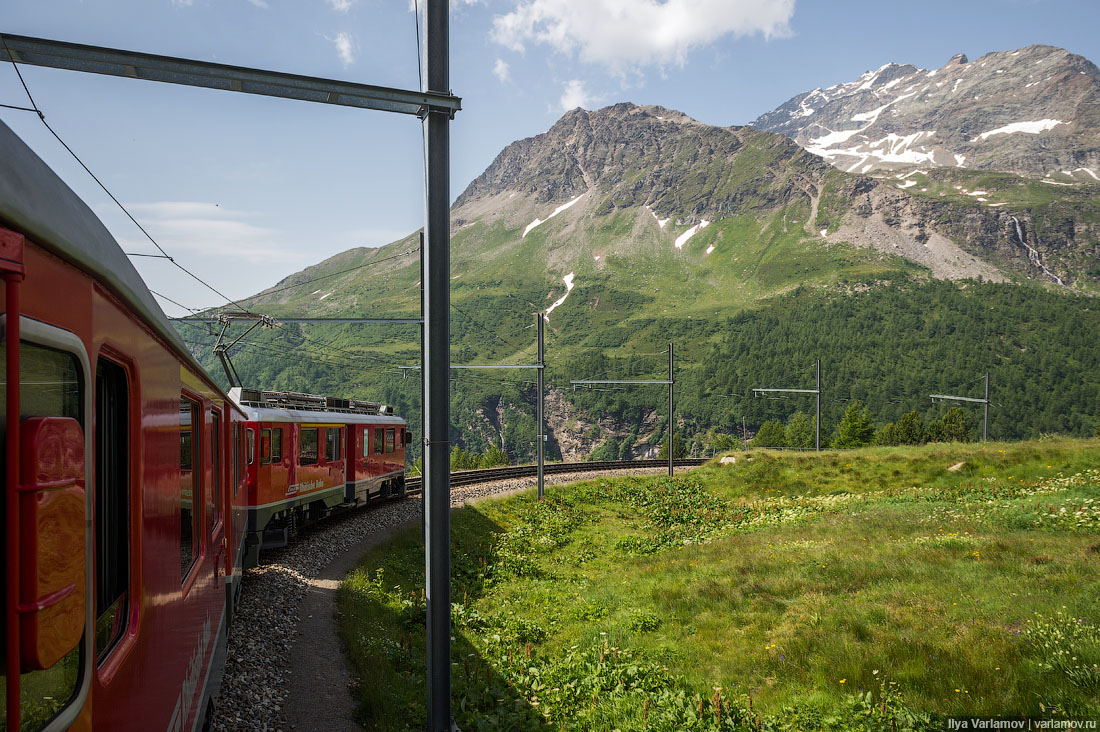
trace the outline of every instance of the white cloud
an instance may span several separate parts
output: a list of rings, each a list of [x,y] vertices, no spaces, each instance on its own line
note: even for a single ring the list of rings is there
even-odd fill
[[[258,8],[265,9],[269,9],[269,4],[264,0],[248,0],[252,5]]]
[[[501,83],[507,83],[510,79],[510,69],[509,64],[499,57],[497,59],[493,68],[493,73]]]
[[[588,108],[597,100],[585,88],[584,82],[580,80],[569,80],[563,86],[563,92],[560,98],[560,103],[563,111],[569,111],[577,107]]]
[[[328,4],[332,7],[332,9],[338,12],[347,12],[354,3],[355,0],[327,0]]]
[[[243,220],[251,215],[246,212],[223,209],[214,203],[165,201],[161,202],[128,204],[128,209],[170,254],[181,257],[181,261],[194,261],[190,254],[222,261],[229,259],[259,264],[276,263],[299,263],[303,261],[303,253],[295,249],[290,237],[278,230],[255,225]],[[151,247],[148,241],[128,233],[119,241],[127,251],[150,251]]]
[[[193,4],[193,0],[172,0],[172,4],[182,6],[190,6]]]
[[[333,43],[335,47],[342,64],[346,68],[351,66],[355,60],[355,47],[354,42],[350,34],[346,32],[340,32],[333,37],[325,36],[325,38]]]
[[[727,35],[739,36],[759,34],[767,38],[787,36],[790,32],[788,24],[794,12],[794,0],[521,0],[513,11],[494,17],[491,39],[510,49],[523,52],[527,43],[543,44],[563,54],[577,53],[581,61],[602,65],[617,74],[647,66],[683,65],[691,49],[709,44]]]

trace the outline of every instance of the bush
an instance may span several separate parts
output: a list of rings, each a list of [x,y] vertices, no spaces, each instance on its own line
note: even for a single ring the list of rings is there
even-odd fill
[[[673,451],[674,459],[681,459],[685,457],[686,451],[680,435],[673,433]],[[662,443],[657,459],[668,459],[668,454],[667,449],[669,445],[666,438]]]
[[[770,420],[763,423],[752,440],[753,447],[786,447],[786,430],[780,422],[776,421]]]
[[[840,422],[833,433],[832,443],[835,448],[851,448],[862,447],[870,444],[875,435],[871,414],[867,408],[857,401],[852,404],[846,409]]]
[[[815,428],[813,419],[801,412],[796,412],[788,421],[785,437],[786,447],[811,448],[815,446]]]

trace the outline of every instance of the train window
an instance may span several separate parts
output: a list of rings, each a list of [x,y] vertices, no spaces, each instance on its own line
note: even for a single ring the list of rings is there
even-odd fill
[[[211,489],[208,496],[208,529],[212,531],[222,519],[221,496],[221,455],[220,434],[221,414],[220,410],[212,409],[209,414],[210,434],[210,449],[212,472]]]
[[[271,461],[275,463],[281,463],[282,459],[282,438],[283,432],[282,428],[272,428],[271,451]]]
[[[83,426],[83,371],[77,359],[69,353],[23,341],[20,345],[20,409],[22,417],[43,417],[54,416],[75,418]],[[22,690],[20,713],[22,730],[39,730],[58,717],[74,698],[80,685],[84,663],[84,643],[80,643],[50,668],[20,674]],[[5,412],[7,375],[5,360],[0,357],[0,414]],[[6,704],[2,692],[6,685],[6,670],[0,666],[0,715],[6,715]],[[6,729],[4,719],[0,717],[0,730]],[[84,552],[82,547],[74,547],[74,551]],[[4,568],[0,563],[0,579]]]
[[[392,427],[385,430],[385,452],[390,453],[394,452],[395,446],[395,431]]]
[[[129,557],[130,519],[130,443],[129,384],[125,367],[100,357],[96,367],[95,488],[96,615],[95,644],[97,659],[102,661],[122,635],[127,622],[126,608],[130,583]]]
[[[241,428],[239,424],[233,424],[232,429],[232,456],[233,478],[233,495],[235,499],[238,495],[240,480],[240,462],[241,436],[240,434]]]
[[[271,454],[271,429],[263,429],[261,432],[261,464],[270,464],[272,459]]]
[[[200,485],[201,465],[201,456],[200,441],[194,438],[193,432],[197,431],[201,422],[199,404],[186,397],[180,397],[180,556],[181,578],[185,578],[196,561],[198,553],[198,518],[195,512],[196,504],[201,505]]]
[[[363,430],[362,440],[363,448],[363,458],[367,457],[370,453],[370,427],[364,427]]]
[[[255,430],[251,428],[246,428],[246,435],[245,445],[246,453],[246,463],[249,465],[253,465],[255,458]]]
[[[300,465],[312,465],[318,462],[318,428],[302,428],[300,435]]]
[[[373,428],[374,442],[374,454],[383,454],[383,431],[381,427]]]
[[[340,442],[341,430],[338,428],[326,428],[326,459],[329,463],[341,460],[341,440]]]

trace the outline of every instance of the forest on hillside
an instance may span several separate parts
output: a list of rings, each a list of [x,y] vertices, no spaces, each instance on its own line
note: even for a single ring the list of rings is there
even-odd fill
[[[677,344],[675,423],[684,443],[699,442],[702,434],[754,432],[767,421],[787,422],[797,412],[813,415],[814,395],[753,397],[753,387],[814,388],[815,360],[822,363],[822,436],[831,435],[846,408],[857,401],[866,406],[877,428],[915,410],[926,423],[941,418],[953,404],[931,402],[933,392],[981,398],[985,372],[991,377],[991,439],[1008,440],[1052,434],[1093,435],[1100,422],[1100,304],[1094,299],[1012,284],[907,281],[853,293],[831,293],[801,288],[723,320],[660,322],[661,335]],[[393,405],[420,432],[419,372],[403,373],[395,365],[419,360],[415,331],[330,334],[284,328],[252,335],[233,352],[234,363],[248,385],[375,399]],[[667,428],[667,392],[660,386],[572,390],[568,381],[580,378],[663,378],[667,372],[666,340],[639,358],[614,358],[597,351],[580,351],[563,358],[548,350],[547,382],[581,413],[614,421],[631,435],[601,449],[597,456],[629,455],[639,437],[629,429],[655,410],[657,421],[648,441],[659,442]],[[455,372],[452,401],[452,440],[462,448],[481,453],[496,444],[518,461],[532,459],[535,441],[533,374],[526,372]],[[214,338],[192,325],[180,330],[216,378],[222,371],[208,349]],[[479,342],[493,336],[460,325],[451,352],[471,358],[482,351]],[[981,405],[966,406],[973,426],[980,422]],[[547,454],[557,456],[553,441]]]

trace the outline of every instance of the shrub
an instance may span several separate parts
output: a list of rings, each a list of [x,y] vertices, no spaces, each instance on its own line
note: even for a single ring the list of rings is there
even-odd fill
[[[753,447],[786,447],[786,431],[782,424],[777,421],[770,420],[762,424],[760,428],[752,440]]]
[[[833,434],[832,445],[838,448],[854,448],[869,445],[875,434],[870,411],[858,401],[850,405],[845,411]]]

